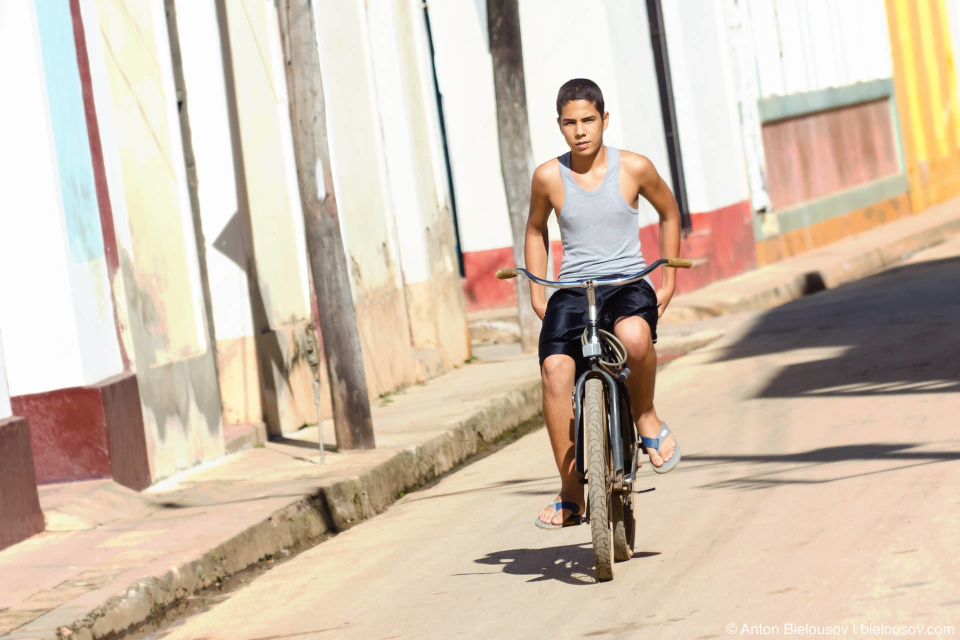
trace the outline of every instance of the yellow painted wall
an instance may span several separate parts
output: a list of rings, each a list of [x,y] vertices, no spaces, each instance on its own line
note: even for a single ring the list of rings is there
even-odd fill
[[[958,107],[956,79],[954,71],[954,54],[950,39],[947,9],[944,0],[886,0],[887,15],[894,69],[894,80],[912,209],[916,212],[960,194],[960,111]]]
[[[190,264],[186,239],[194,232],[184,226],[185,215],[182,187],[178,181],[178,164],[183,165],[182,152],[173,144],[180,136],[177,122],[169,122],[168,99],[163,80],[163,70],[155,44],[158,30],[166,38],[165,24],[155,25],[150,0],[99,0],[99,15],[107,73],[113,101],[114,116],[125,188],[127,220],[138,299],[148,306],[143,319],[153,338],[153,354],[149,361],[152,366],[199,354],[206,346],[198,316],[200,300],[189,270]]]
[[[82,6],[96,104],[117,239],[120,266],[112,284],[122,336],[138,380],[151,475],[154,481],[202,461],[224,455],[221,409],[213,346],[209,344],[201,289],[196,240],[188,194],[167,27],[162,3],[151,0],[96,0]]]

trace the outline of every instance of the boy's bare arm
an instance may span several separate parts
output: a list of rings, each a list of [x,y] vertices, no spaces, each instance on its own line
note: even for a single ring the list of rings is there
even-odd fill
[[[551,209],[545,177],[546,171],[545,165],[541,165],[534,173],[531,188],[530,209],[526,227],[524,252],[526,269],[535,276],[545,279],[547,272],[549,240],[547,222]],[[546,308],[546,298],[544,286],[530,282],[531,303],[538,316],[542,321]]]
[[[678,258],[680,247],[680,214],[678,205],[669,187],[646,156],[634,156],[632,164],[639,181],[639,192],[656,210],[660,218],[659,229],[659,248],[661,258]],[[661,267],[663,273],[661,287],[657,292],[658,306],[658,315],[661,316],[674,295],[676,283],[676,268]]]

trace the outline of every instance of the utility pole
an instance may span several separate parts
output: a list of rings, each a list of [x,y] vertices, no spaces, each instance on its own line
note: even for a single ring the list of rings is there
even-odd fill
[[[508,205],[513,241],[514,263],[519,266],[524,264],[525,232],[533,170],[533,159],[526,100],[521,35],[517,0],[487,0],[489,44],[492,58],[502,176]],[[528,284],[517,278],[517,300],[522,350],[533,353],[537,347],[541,322],[532,308]]]
[[[312,2],[308,0],[279,0],[280,29],[285,61],[295,153],[312,278],[319,309],[319,320],[330,385],[338,449],[370,449],[375,447],[371,413],[358,330],[341,233],[330,165],[324,98]]]

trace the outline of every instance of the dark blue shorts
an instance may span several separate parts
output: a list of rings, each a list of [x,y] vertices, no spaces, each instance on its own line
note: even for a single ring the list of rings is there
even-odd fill
[[[581,336],[588,323],[588,310],[586,289],[559,289],[549,299],[539,338],[539,359],[541,368],[545,359],[551,355],[564,354],[571,356],[577,364],[577,371],[583,371]],[[656,294],[649,282],[641,280],[627,285],[599,287],[596,292],[600,328],[613,333],[613,323],[621,317],[642,317],[650,327],[653,343],[657,341],[657,327],[658,315]]]

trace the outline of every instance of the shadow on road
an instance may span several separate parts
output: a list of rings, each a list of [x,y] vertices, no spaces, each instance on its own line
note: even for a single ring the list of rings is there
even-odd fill
[[[533,576],[526,582],[539,582],[549,580],[554,580],[573,585],[582,585],[595,584],[593,551],[591,543],[584,543],[534,549],[527,548],[493,552],[474,561],[478,563],[502,567],[503,573],[522,576]],[[634,561],[659,555],[659,552],[637,552],[634,557]],[[478,575],[476,574],[453,574],[457,575]]]
[[[414,498],[414,494],[406,498],[407,502],[416,502],[489,491],[497,491],[514,486],[528,484],[532,484],[555,480],[551,475],[550,477],[505,480],[492,483],[484,486],[458,491],[452,491],[444,493],[426,494],[419,492]],[[511,492],[515,494],[544,496],[552,494],[550,490],[519,490]]]
[[[838,347],[844,351],[832,358],[786,365],[755,397],[760,398],[821,397],[960,392],[960,258],[952,258],[906,265],[778,307],[761,316],[757,323],[735,344],[717,351],[714,363],[811,348]]]
[[[697,465],[687,468],[691,471],[718,464],[735,463],[768,464],[778,466],[772,469],[703,485],[703,488],[738,489],[759,489],[794,484],[824,484],[852,478],[869,476],[923,465],[960,460],[960,451],[910,451],[917,445],[875,443],[836,446],[795,453],[783,454],[687,455],[683,461]],[[823,464],[851,461],[885,461],[907,463],[865,472],[825,477],[808,478],[796,477],[772,477],[778,474],[816,468],[820,476]]]

